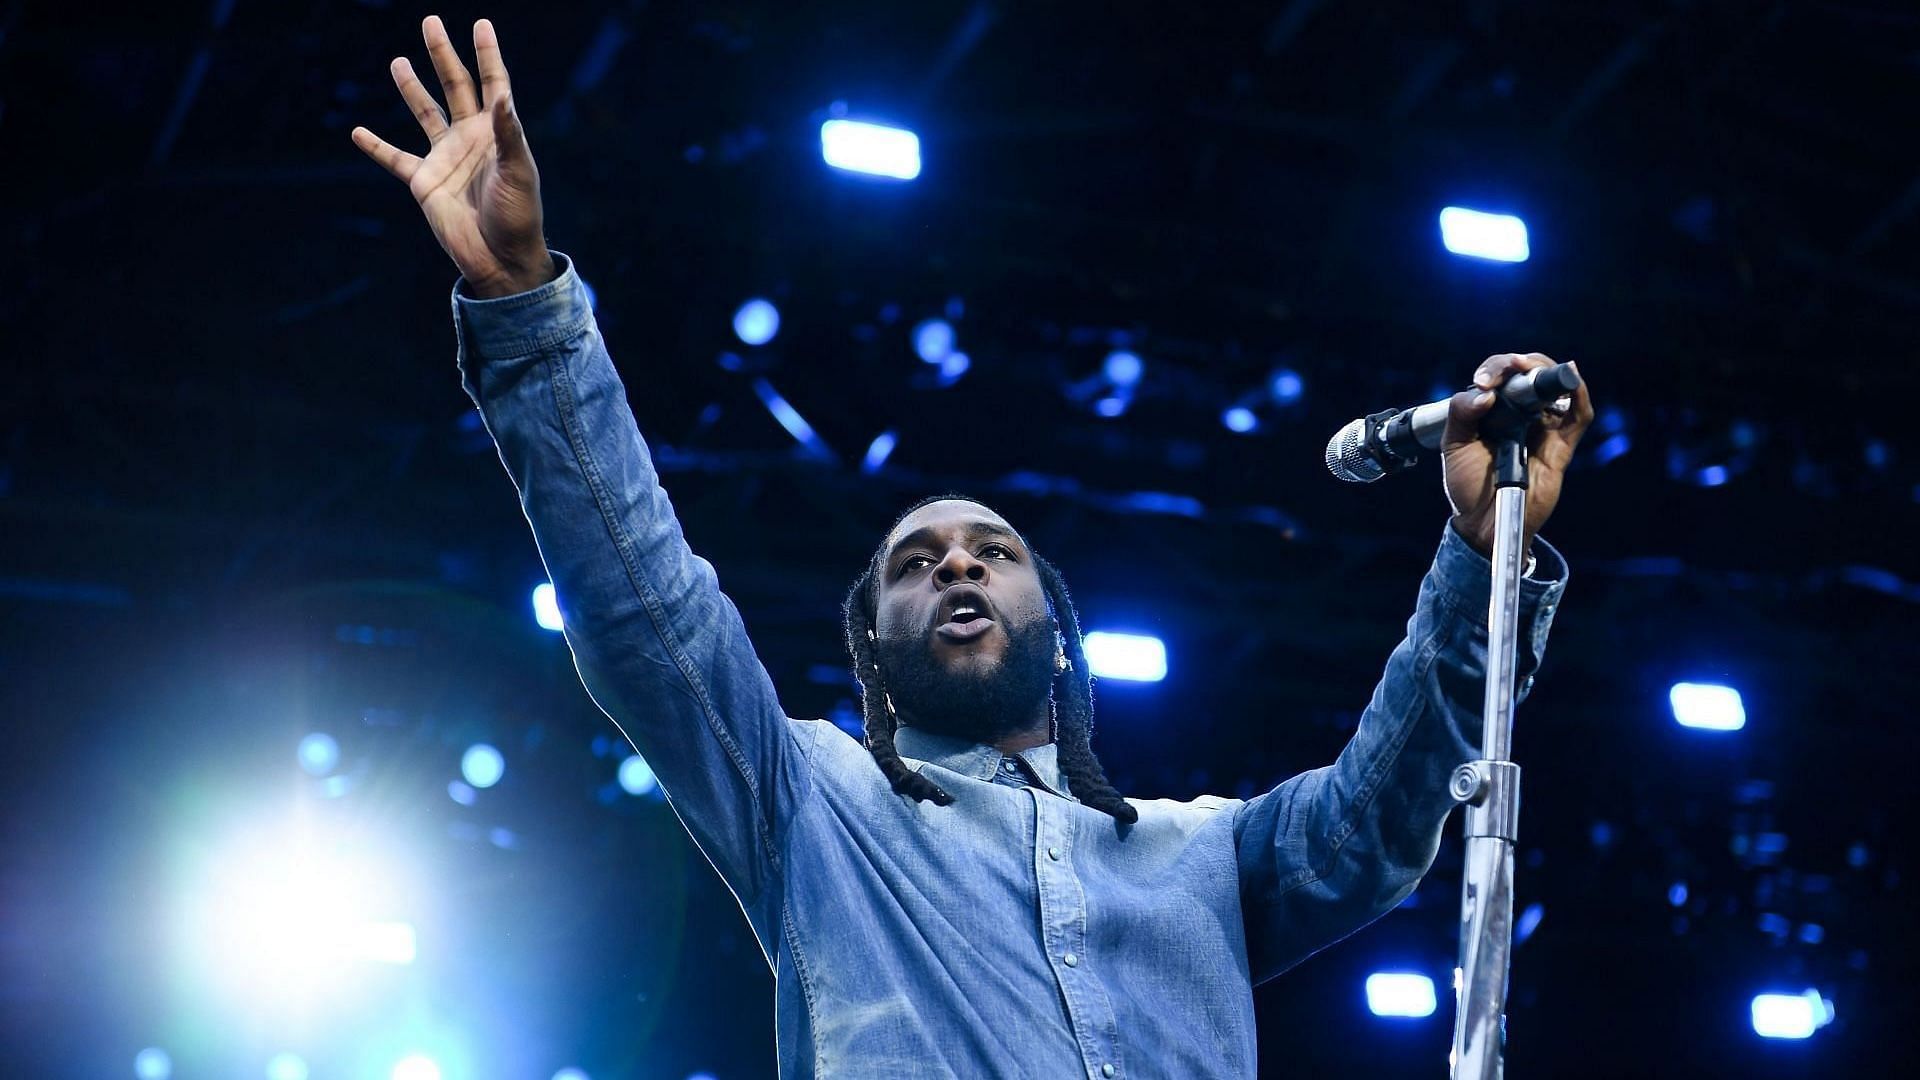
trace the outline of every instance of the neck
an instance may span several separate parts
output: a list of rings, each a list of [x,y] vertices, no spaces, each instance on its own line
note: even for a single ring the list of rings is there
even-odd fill
[[[1025,750],[1052,742],[1049,722],[1041,727],[1014,734],[996,741],[992,745],[1004,755],[1013,755]]]
[[[1052,735],[1054,708],[1051,693],[1039,705],[1031,722],[1026,728],[996,740],[991,744],[1004,755],[1011,755],[1054,741]]]

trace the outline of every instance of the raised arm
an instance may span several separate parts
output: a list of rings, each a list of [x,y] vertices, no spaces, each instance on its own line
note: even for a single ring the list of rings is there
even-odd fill
[[[1545,356],[1508,354],[1492,358],[1475,374],[1477,389],[1455,396],[1444,446],[1446,485],[1456,511],[1420,591],[1415,611],[1351,739],[1334,764],[1297,776],[1238,807],[1234,823],[1251,972],[1256,982],[1271,978],[1400,904],[1430,867],[1453,804],[1447,782],[1455,766],[1479,756],[1491,586],[1491,515],[1482,508],[1493,501],[1491,454],[1478,442],[1477,425],[1492,404],[1482,393],[1510,373],[1551,364]],[[1534,534],[1556,505],[1562,473],[1593,413],[1584,384],[1565,411],[1550,414],[1533,436],[1526,530],[1535,566],[1521,583],[1516,676],[1520,700],[1530,690],[1567,577],[1564,559]]]
[[[1333,764],[1298,775],[1238,807],[1235,828],[1251,971],[1256,982],[1272,977],[1386,913],[1411,893],[1436,856],[1443,826],[1454,804],[1447,790],[1453,768],[1478,756],[1487,643],[1486,617],[1491,567],[1450,524],[1424,583],[1405,637],[1393,651],[1353,737]],[[1521,700],[1530,687],[1565,580],[1565,565],[1553,547],[1536,540],[1536,580],[1523,580],[1518,659]]]
[[[450,110],[443,116],[404,58],[393,62],[393,77],[433,146],[425,159],[406,153],[357,127],[354,142],[407,184],[461,274],[453,299],[463,382],[498,446],[561,602],[567,638],[588,691],[648,759],[689,831],[753,916],[780,870],[783,826],[809,783],[807,748],[795,741],[803,727],[787,722],[733,604],[721,593],[712,567],[688,548],[569,259],[549,252],[543,235],[537,173],[514,110],[493,27],[484,20],[475,26],[480,95],[436,18],[427,19],[423,32]]]

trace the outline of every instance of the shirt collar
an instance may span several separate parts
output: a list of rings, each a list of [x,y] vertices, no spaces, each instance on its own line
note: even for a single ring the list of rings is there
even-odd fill
[[[991,782],[1006,757],[997,748],[960,737],[941,734],[903,725],[895,731],[895,747],[903,759],[934,764],[977,780]],[[1072,798],[1066,781],[1059,769],[1056,744],[1048,743],[1022,751],[1019,755],[1049,791],[1066,798]]]

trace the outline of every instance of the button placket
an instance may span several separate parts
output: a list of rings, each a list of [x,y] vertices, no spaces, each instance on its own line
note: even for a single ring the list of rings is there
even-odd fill
[[[1035,860],[1043,943],[1067,1008],[1069,1023],[1089,1075],[1114,1076],[1100,1071],[1103,1065],[1110,1068],[1117,1059],[1117,1017],[1096,972],[1085,965],[1085,892],[1065,855],[1071,826],[1068,803],[1046,798],[1040,788],[1029,787],[1036,811]]]

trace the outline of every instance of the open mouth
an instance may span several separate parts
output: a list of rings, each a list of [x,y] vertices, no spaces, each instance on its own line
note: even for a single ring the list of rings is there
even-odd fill
[[[983,635],[995,624],[983,593],[976,588],[957,586],[942,600],[941,611],[942,620],[935,628],[936,635],[949,641],[958,642],[970,641]]]
[[[947,616],[947,620],[932,630],[950,642],[969,642],[993,628],[993,617],[988,615],[984,605],[976,605],[970,601],[962,600]]]

